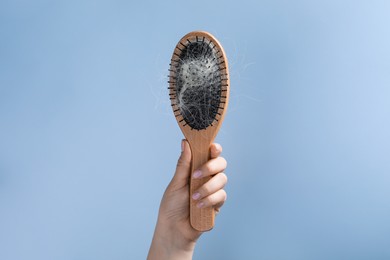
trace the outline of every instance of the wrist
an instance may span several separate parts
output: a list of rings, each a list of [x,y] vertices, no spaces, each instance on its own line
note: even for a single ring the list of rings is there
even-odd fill
[[[166,224],[159,220],[157,223],[151,246],[149,251],[148,260],[152,260],[157,259],[162,260],[167,259],[171,260],[178,259],[184,260],[187,259],[191,259],[194,251],[196,242],[188,239],[184,238],[182,234],[175,232],[176,229]]]

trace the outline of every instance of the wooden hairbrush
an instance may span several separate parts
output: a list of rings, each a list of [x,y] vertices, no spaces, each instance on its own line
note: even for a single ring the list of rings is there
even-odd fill
[[[228,62],[224,51],[221,45],[214,36],[209,33],[201,31],[195,31],[187,34],[179,41],[174,50],[170,64],[169,75],[169,94],[173,111],[182,132],[189,143],[192,153],[192,159],[190,185],[190,195],[192,194],[212,177],[206,177],[199,179],[193,179],[192,176],[193,171],[199,168],[210,159],[210,145],[214,140],[220,128],[225,115],[228,104],[229,94],[229,81]],[[201,208],[197,208],[196,203],[190,196],[190,221],[192,227],[199,231],[206,231],[213,228],[215,213],[213,207]]]

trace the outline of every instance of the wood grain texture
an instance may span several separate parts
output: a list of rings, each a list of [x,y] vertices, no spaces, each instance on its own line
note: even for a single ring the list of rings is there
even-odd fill
[[[192,129],[189,125],[183,122],[183,117],[177,112],[179,107],[174,99],[171,99],[172,107],[180,128],[190,145],[192,153],[192,158],[191,177],[193,172],[193,171],[199,168],[210,159],[210,145],[214,140],[220,128],[224,118],[228,104],[229,98],[230,83],[229,79],[228,64],[227,58],[222,46],[214,36],[207,32],[201,31],[195,31],[186,35],[178,42],[171,59],[170,77],[174,78],[175,74],[174,70],[181,48],[188,43],[187,39],[192,42],[197,41],[204,38],[218,49],[221,54],[218,63],[219,69],[223,78],[221,83],[223,92],[221,96],[219,110],[212,124],[205,129],[199,130]],[[212,177],[204,177],[206,178],[196,179],[190,178],[190,221],[193,228],[199,231],[208,231],[214,227],[214,223],[215,213],[214,208],[210,207],[200,209],[196,207],[197,202],[191,199],[191,195],[200,188],[204,184]],[[176,95],[174,81],[169,81],[170,96]]]

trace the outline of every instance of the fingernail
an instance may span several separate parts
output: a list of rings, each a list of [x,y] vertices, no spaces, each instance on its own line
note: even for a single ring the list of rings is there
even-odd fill
[[[198,202],[196,206],[199,208],[201,208],[205,205],[204,204],[203,202],[199,202],[199,204]]]
[[[201,193],[197,192],[192,195],[192,199],[197,200],[200,198],[200,194]]]
[[[202,176],[202,172],[200,170],[196,170],[195,172],[194,170],[193,177],[194,178],[200,178]]]
[[[181,152],[185,151],[184,150],[184,144],[185,146],[184,142],[184,138],[181,142]]]

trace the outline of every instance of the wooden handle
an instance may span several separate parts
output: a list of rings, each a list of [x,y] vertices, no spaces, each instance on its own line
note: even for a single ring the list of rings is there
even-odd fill
[[[195,229],[199,231],[206,231],[210,230],[214,227],[214,223],[215,213],[213,207],[199,208],[197,206],[198,201],[191,198],[192,194],[198,190],[204,183],[211,179],[211,176],[204,177],[200,179],[196,179],[192,178],[192,173],[198,169],[210,159],[210,153],[209,149],[210,145],[202,147],[193,146],[191,149],[192,151],[192,165],[191,169],[190,192],[190,220],[191,226]]]

